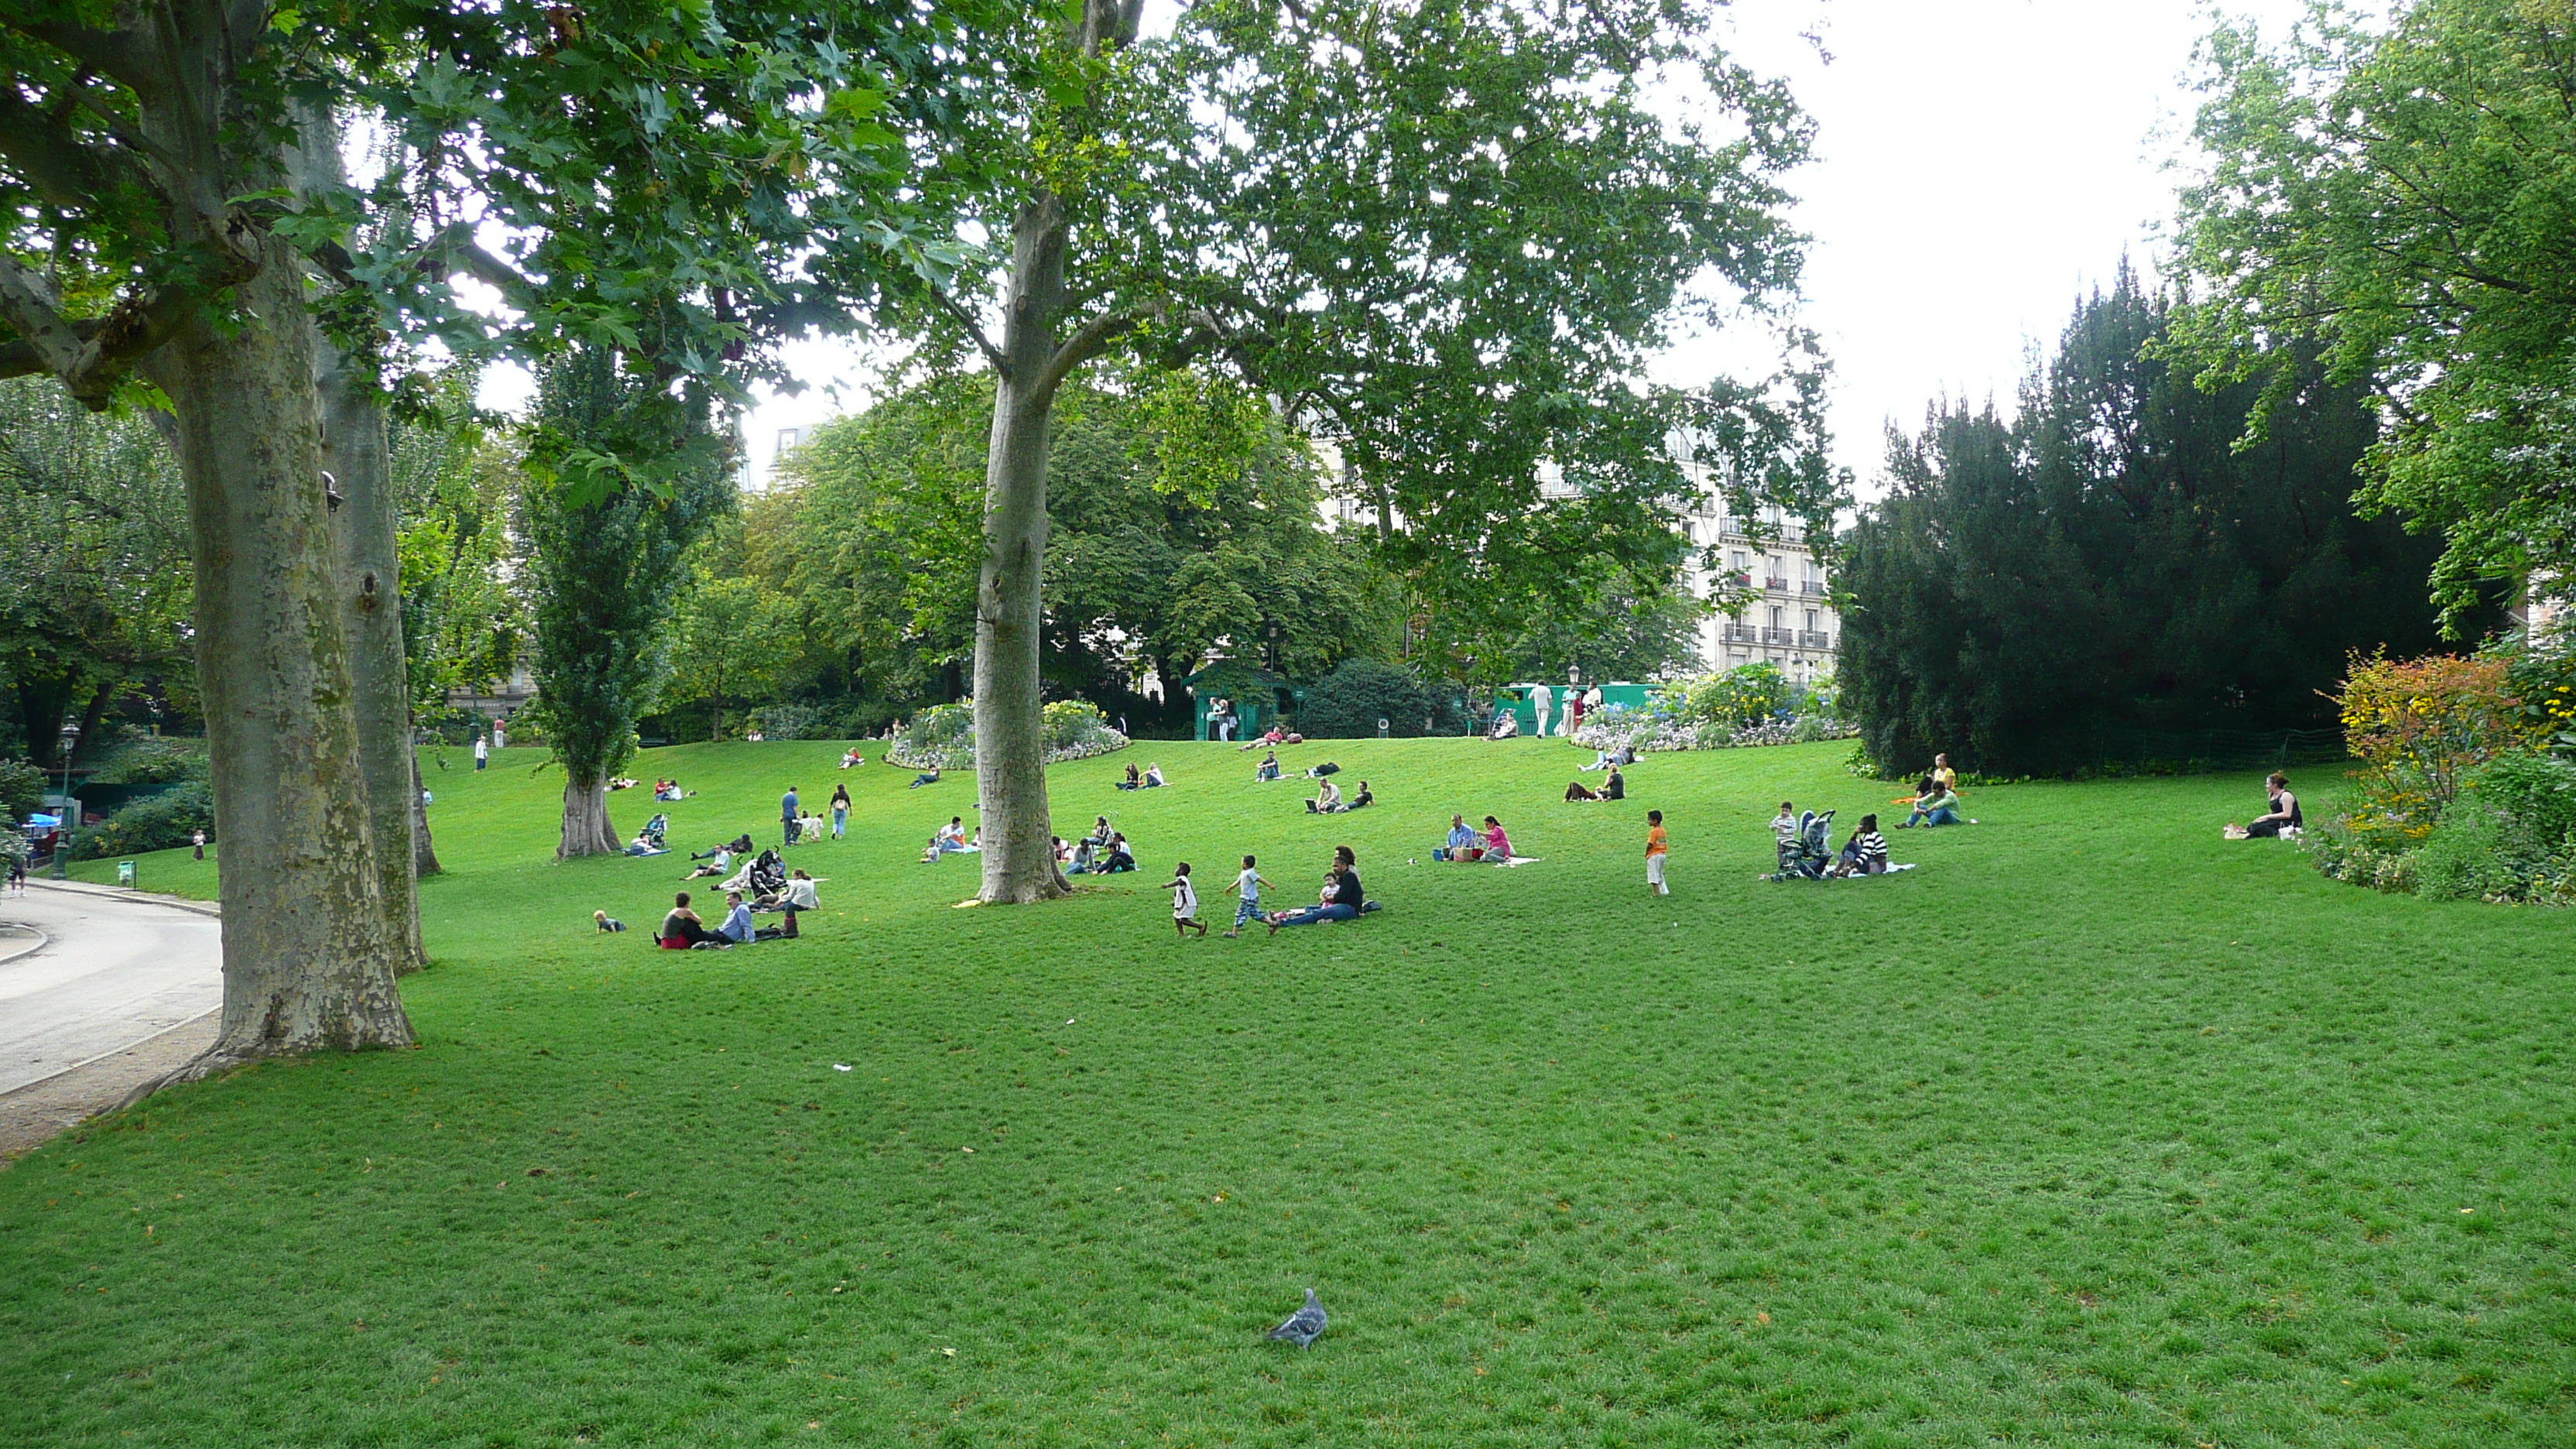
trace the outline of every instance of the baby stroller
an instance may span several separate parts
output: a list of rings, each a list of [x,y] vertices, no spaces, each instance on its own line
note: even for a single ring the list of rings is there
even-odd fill
[[[644,826],[641,834],[655,849],[667,849],[666,837],[668,828],[667,813],[656,813]]]
[[[1830,823],[1835,812],[1829,809],[1823,812],[1809,811],[1802,813],[1795,834],[1778,846],[1777,872],[1766,879],[1777,881],[1796,879],[1823,880],[1833,860],[1828,844]]]

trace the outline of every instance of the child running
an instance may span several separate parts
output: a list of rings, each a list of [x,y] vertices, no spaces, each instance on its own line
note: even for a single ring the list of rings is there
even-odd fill
[[[1259,892],[1263,886],[1272,885],[1257,872],[1255,856],[1248,854],[1242,857],[1242,868],[1237,879],[1239,899],[1238,909],[1233,928],[1222,935],[1229,940],[1239,937],[1242,925],[1248,921],[1260,919]]]
[[[1649,810],[1648,817],[1650,827],[1646,848],[1647,878],[1651,894],[1661,896],[1670,894],[1665,878],[1668,843],[1661,810]]]
[[[1177,935],[1186,938],[1193,926],[1203,938],[1209,928],[1198,919],[1199,903],[1195,888],[1190,879],[1191,865],[1184,860],[1176,865],[1176,877],[1166,885],[1173,890],[1173,915]]]

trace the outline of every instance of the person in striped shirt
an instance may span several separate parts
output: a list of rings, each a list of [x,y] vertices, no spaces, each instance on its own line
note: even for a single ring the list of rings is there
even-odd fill
[[[1878,828],[1878,817],[1873,813],[1864,816],[1839,853],[1833,874],[1840,875],[1885,873],[1888,863],[1888,847]]]

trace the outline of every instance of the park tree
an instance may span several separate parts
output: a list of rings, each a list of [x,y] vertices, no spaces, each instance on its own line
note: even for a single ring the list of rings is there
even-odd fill
[[[2455,633],[2478,612],[2495,582],[2576,577],[2576,498],[2561,464],[2576,408],[2576,180],[2576,17],[2566,4],[2511,0],[2408,0],[2374,16],[2320,5],[2284,43],[2266,46],[2249,25],[2220,24],[2207,42],[2196,135],[2207,170],[2183,195],[2183,255],[2201,295],[2176,337],[2214,382],[2258,378],[2265,390],[2248,423],[2250,439],[2300,403],[2316,357],[2331,383],[2366,386],[2381,425],[2362,463],[2360,502],[2446,534],[2430,588]]]
[[[119,691],[133,685],[193,699],[187,679],[189,588],[187,504],[175,464],[150,421],[136,414],[90,414],[47,378],[0,381],[0,688],[0,755],[22,752],[43,770],[58,768],[58,726],[68,717],[80,726],[82,743],[101,742],[100,724]]]
[[[1868,509],[1841,547],[1843,701],[1882,771],[1920,769],[1940,750],[1961,767],[2008,774],[2062,773],[2110,758],[2189,757],[2192,730],[2249,733],[2331,725],[2327,690],[2354,649],[2417,653],[2435,642],[2435,612],[2413,585],[2439,548],[2406,533],[2398,520],[2357,518],[2350,500],[2354,470],[2374,433],[2359,389],[2330,383],[2315,358],[2303,365],[2297,405],[2278,409],[2260,448],[2237,448],[2261,387],[2251,381],[2208,392],[2168,358],[2175,310],[2124,270],[2115,289],[2079,305],[2051,358],[2023,384],[2016,418],[1956,404],[1932,409],[1920,434],[1890,436],[1888,497]]]
[[[1564,556],[1664,551],[1689,481],[1667,446],[1676,432],[1744,446],[1722,462],[1739,491],[1778,486],[1801,514],[1823,509],[1830,485],[1808,392],[1723,387],[1690,396],[1638,385],[1644,358],[1718,299],[1761,305],[1793,286],[1800,252],[1775,177],[1803,156],[1808,128],[1784,90],[1733,65],[1715,46],[1716,7],[1623,0],[1557,9],[1504,0],[1445,0],[1395,11],[1353,0],[1282,7],[1231,0],[1190,7],[1170,37],[1142,40],[1134,0],[1086,0],[1020,25],[976,154],[998,158],[979,222],[993,245],[928,294],[922,308],[991,367],[995,396],[982,511],[975,678],[985,901],[1032,901],[1062,892],[1050,847],[1039,716],[1052,407],[1066,381],[1113,347],[1162,362],[1225,367],[1339,444],[1354,488],[1372,504],[1384,549],[1457,583],[1462,601],[1547,587]],[[1552,467],[1565,496],[1540,505]]]
[[[520,514],[539,691],[530,706],[565,777],[558,858],[614,853],[621,847],[606,811],[607,782],[635,749],[634,728],[663,681],[670,618],[684,554],[732,499],[730,452],[710,429],[711,403],[702,395],[673,395],[656,377],[631,375],[614,350],[579,347],[540,369],[538,404],[528,447]],[[597,469],[638,464],[654,471],[604,487],[593,477]]]

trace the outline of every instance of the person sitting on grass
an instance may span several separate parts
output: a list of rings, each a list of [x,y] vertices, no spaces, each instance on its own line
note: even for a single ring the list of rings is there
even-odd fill
[[[1072,847],[1060,836],[1051,836],[1051,850],[1056,864],[1060,868],[1070,864],[1072,857]]]
[[[1435,859],[1453,862],[1473,861],[1481,852],[1480,840],[1476,831],[1465,823],[1462,814],[1453,813],[1452,824],[1442,847],[1435,851]]]
[[[640,829],[624,852],[631,857],[646,857],[666,853],[666,849],[649,826]]]
[[[1106,859],[1098,866],[1098,873],[1103,874],[1134,872],[1138,867],[1126,838],[1123,834],[1114,834],[1109,844]]]
[[[685,881],[703,877],[722,877],[730,871],[733,853],[729,848],[721,846],[705,857],[692,857],[703,862],[681,879]]]
[[[1517,714],[1508,710],[1497,710],[1492,727],[1486,737],[1490,741],[1500,741],[1515,738],[1518,733]]]
[[[1374,797],[1366,780],[1362,779],[1357,782],[1357,793],[1347,801],[1347,810],[1358,810],[1374,803]]]
[[[844,770],[864,766],[866,762],[860,751],[856,747],[846,751],[839,763],[838,768]]]
[[[1491,863],[1508,864],[1512,856],[1511,842],[1496,817],[1489,815],[1484,818],[1484,860]]]
[[[1095,853],[1109,845],[1116,835],[1107,816],[1096,816],[1094,828],[1086,839],[1095,847]]]
[[[1899,824],[1897,828],[1911,828],[1917,825],[1929,827],[1961,823],[1962,818],[1956,810],[1960,797],[1936,777],[1927,777],[1917,795],[1907,820]]]
[[[793,871],[780,900],[785,908],[795,911],[813,911],[819,909],[819,897],[816,883],[807,871],[801,868]]]
[[[1207,935],[1207,925],[1198,919],[1199,902],[1195,888],[1190,878],[1192,868],[1187,861],[1177,863],[1175,878],[1165,886],[1173,891],[1173,918],[1177,935],[1185,939],[1194,927],[1202,938]]]
[[[1838,855],[1836,862],[1829,874],[1839,876],[1860,874],[1875,875],[1884,873],[1888,866],[1888,847],[1878,828],[1878,818],[1874,813],[1864,815]]]
[[[1307,813],[1341,813],[1346,808],[1338,786],[1327,778],[1320,787],[1318,796],[1305,801]]]
[[[1266,754],[1257,767],[1255,779],[1258,782],[1279,780],[1282,776],[1280,764],[1274,752]]]
[[[1143,783],[1143,788],[1159,788],[1165,786],[1168,782],[1158,762],[1149,763],[1145,773]]]
[[[739,890],[727,894],[728,913],[724,921],[716,930],[717,935],[734,945],[749,944],[754,940],[756,931],[750,909]]]
[[[731,841],[702,853],[692,855],[691,860],[712,859],[719,855],[734,855],[750,851],[754,848],[754,844],[748,832],[744,832]]]
[[[916,775],[916,778],[906,787],[914,789],[939,783],[942,771],[934,767]]]
[[[1272,934],[1282,927],[1310,924],[1322,921],[1344,921],[1357,918],[1365,901],[1363,888],[1355,868],[1355,854],[1347,845],[1336,847],[1332,866],[1317,905],[1280,913],[1271,917],[1268,923]]]
[[[952,816],[951,820],[936,831],[932,840],[933,847],[942,854],[963,852],[967,846],[967,836],[960,816]]]
[[[2270,811],[2240,827],[2231,823],[2224,832],[2228,838],[2279,838],[2289,831],[2303,830],[2303,816],[2298,798],[2289,790],[2289,780],[2285,773],[2275,772],[2266,779],[2266,788]]]
[[[1074,875],[1097,873],[1096,868],[1100,853],[1091,838],[1085,837],[1073,846],[1065,874]]]
[[[1610,769],[1599,797],[1603,801],[1614,801],[1623,800],[1625,795],[1625,785],[1624,776],[1620,768],[1614,764]]]
[[[728,943],[714,933],[707,931],[700,918],[690,905],[691,897],[687,891],[676,893],[674,907],[664,918],[658,933],[659,944],[668,949],[686,949],[704,947],[721,949]]]
[[[1567,802],[1583,801],[1587,802],[1600,800],[1601,796],[1578,780],[1569,783],[1564,798]]]
[[[1114,785],[1116,789],[1132,791],[1142,788],[1142,781],[1139,769],[1131,762],[1125,766],[1125,778]]]

